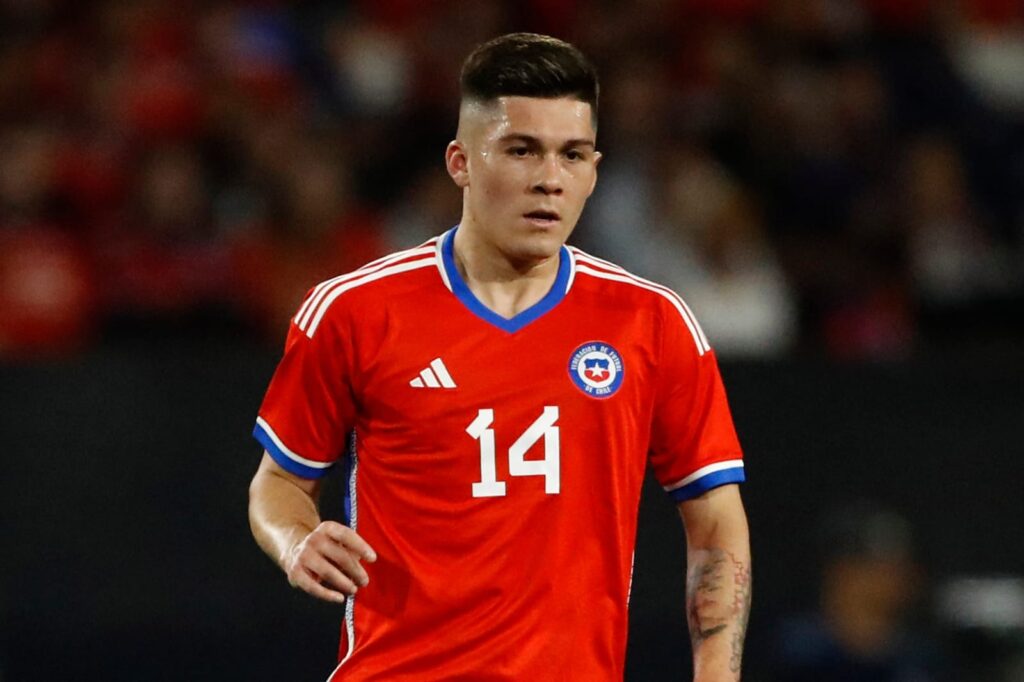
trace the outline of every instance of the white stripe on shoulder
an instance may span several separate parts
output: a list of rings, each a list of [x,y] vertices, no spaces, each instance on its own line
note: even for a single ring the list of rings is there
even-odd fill
[[[404,250],[387,255],[370,262],[353,271],[324,281],[318,284],[293,318],[296,324],[302,327],[306,325],[329,288],[336,284],[380,269],[392,263],[408,258],[419,256],[433,252],[433,242],[437,240],[435,238],[415,248]]]
[[[296,462],[311,468],[320,469],[326,469],[332,466],[332,463],[307,459],[299,455],[287,447],[274,431],[272,427],[261,417],[256,418],[257,423],[285,455]]]
[[[353,272],[364,271],[377,265],[387,262],[391,262],[406,257],[418,255],[426,249],[432,249],[436,241],[438,241],[438,237],[434,237],[416,246],[388,254],[367,263],[362,266]]]
[[[614,271],[619,272],[650,286],[655,287],[672,296],[685,309],[693,323],[701,339],[703,345],[706,350],[710,350],[710,345],[696,317],[683,298],[676,292],[670,288],[661,284],[636,275],[626,270],[620,266],[582,251],[573,247],[577,254],[594,265],[601,266]]]
[[[684,306],[682,300],[671,291],[630,275],[624,270],[612,272],[591,267],[585,260],[579,259],[577,267],[577,272],[590,275],[598,278],[630,284],[659,294],[671,303],[680,315],[692,335],[699,355],[702,355],[710,349],[696,321]]]
[[[664,487],[665,492],[671,492],[708,475],[720,471],[732,469],[740,469],[744,468],[743,460],[739,459],[718,462],[701,468],[692,473],[688,476],[674,483]]]
[[[565,292],[567,295],[571,288],[575,278],[576,270],[576,259],[574,250],[569,247],[566,251],[569,262],[569,276],[568,276],[565,288]]]
[[[361,277],[350,278],[335,284],[329,291],[325,290],[322,300],[305,326],[299,325],[308,337],[312,338],[323,317],[331,305],[339,296],[347,291],[377,280],[417,269],[436,265],[435,257],[431,256],[395,264],[373,271],[361,273]]]
[[[623,267],[616,264],[593,255],[574,246],[569,246],[570,249],[574,254],[611,269],[627,272]]]
[[[447,236],[448,232],[446,232],[440,237],[436,239],[435,252],[436,265],[443,282],[450,292],[452,290],[452,286],[446,269],[444,264],[443,249],[444,241]]]
[[[710,350],[710,345],[696,317],[684,299],[676,292],[669,287],[636,275],[615,264],[572,247],[574,251],[586,261],[590,261],[594,265],[618,272],[628,276],[638,281],[658,289],[674,298],[685,310],[693,324],[700,338],[705,350]]]

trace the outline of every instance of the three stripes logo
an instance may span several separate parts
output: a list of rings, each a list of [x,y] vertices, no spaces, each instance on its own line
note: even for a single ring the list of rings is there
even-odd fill
[[[428,367],[422,370],[417,377],[410,381],[409,385],[415,388],[440,388],[449,389],[456,388],[456,385],[440,357],[433,359]]]

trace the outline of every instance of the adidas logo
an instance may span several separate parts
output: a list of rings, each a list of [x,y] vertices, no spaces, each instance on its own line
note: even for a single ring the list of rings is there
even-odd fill
[[[418,376],[410,381],[409,385],[416,388],[444,388],[449,389],[457,387],[455,383],[450,375],[441,358],[437,358],[430,362],[429,367],[422,370]]]

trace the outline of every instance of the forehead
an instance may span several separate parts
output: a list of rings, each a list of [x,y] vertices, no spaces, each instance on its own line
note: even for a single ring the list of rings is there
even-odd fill
[[[489,104],[481,107],[474,114],[480,115],[484,136],[490,140],[510,135],[525,135],[544,140],[595,139],[591,107],[588,103],[572,98],[540,98],[517,96],[504,96]]]

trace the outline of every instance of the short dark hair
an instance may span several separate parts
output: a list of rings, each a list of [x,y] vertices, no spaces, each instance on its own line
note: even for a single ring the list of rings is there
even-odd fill
[[[530,33],[512,33],[501,36],[479,46],[468,56],[463,65],[460,78],[462,100],[489,103],[503,96],[519,96],[543,98],[570,97],[588,103],[596,126],[599,88],[596,69],[579,49],[567,42],[548,36]]]

